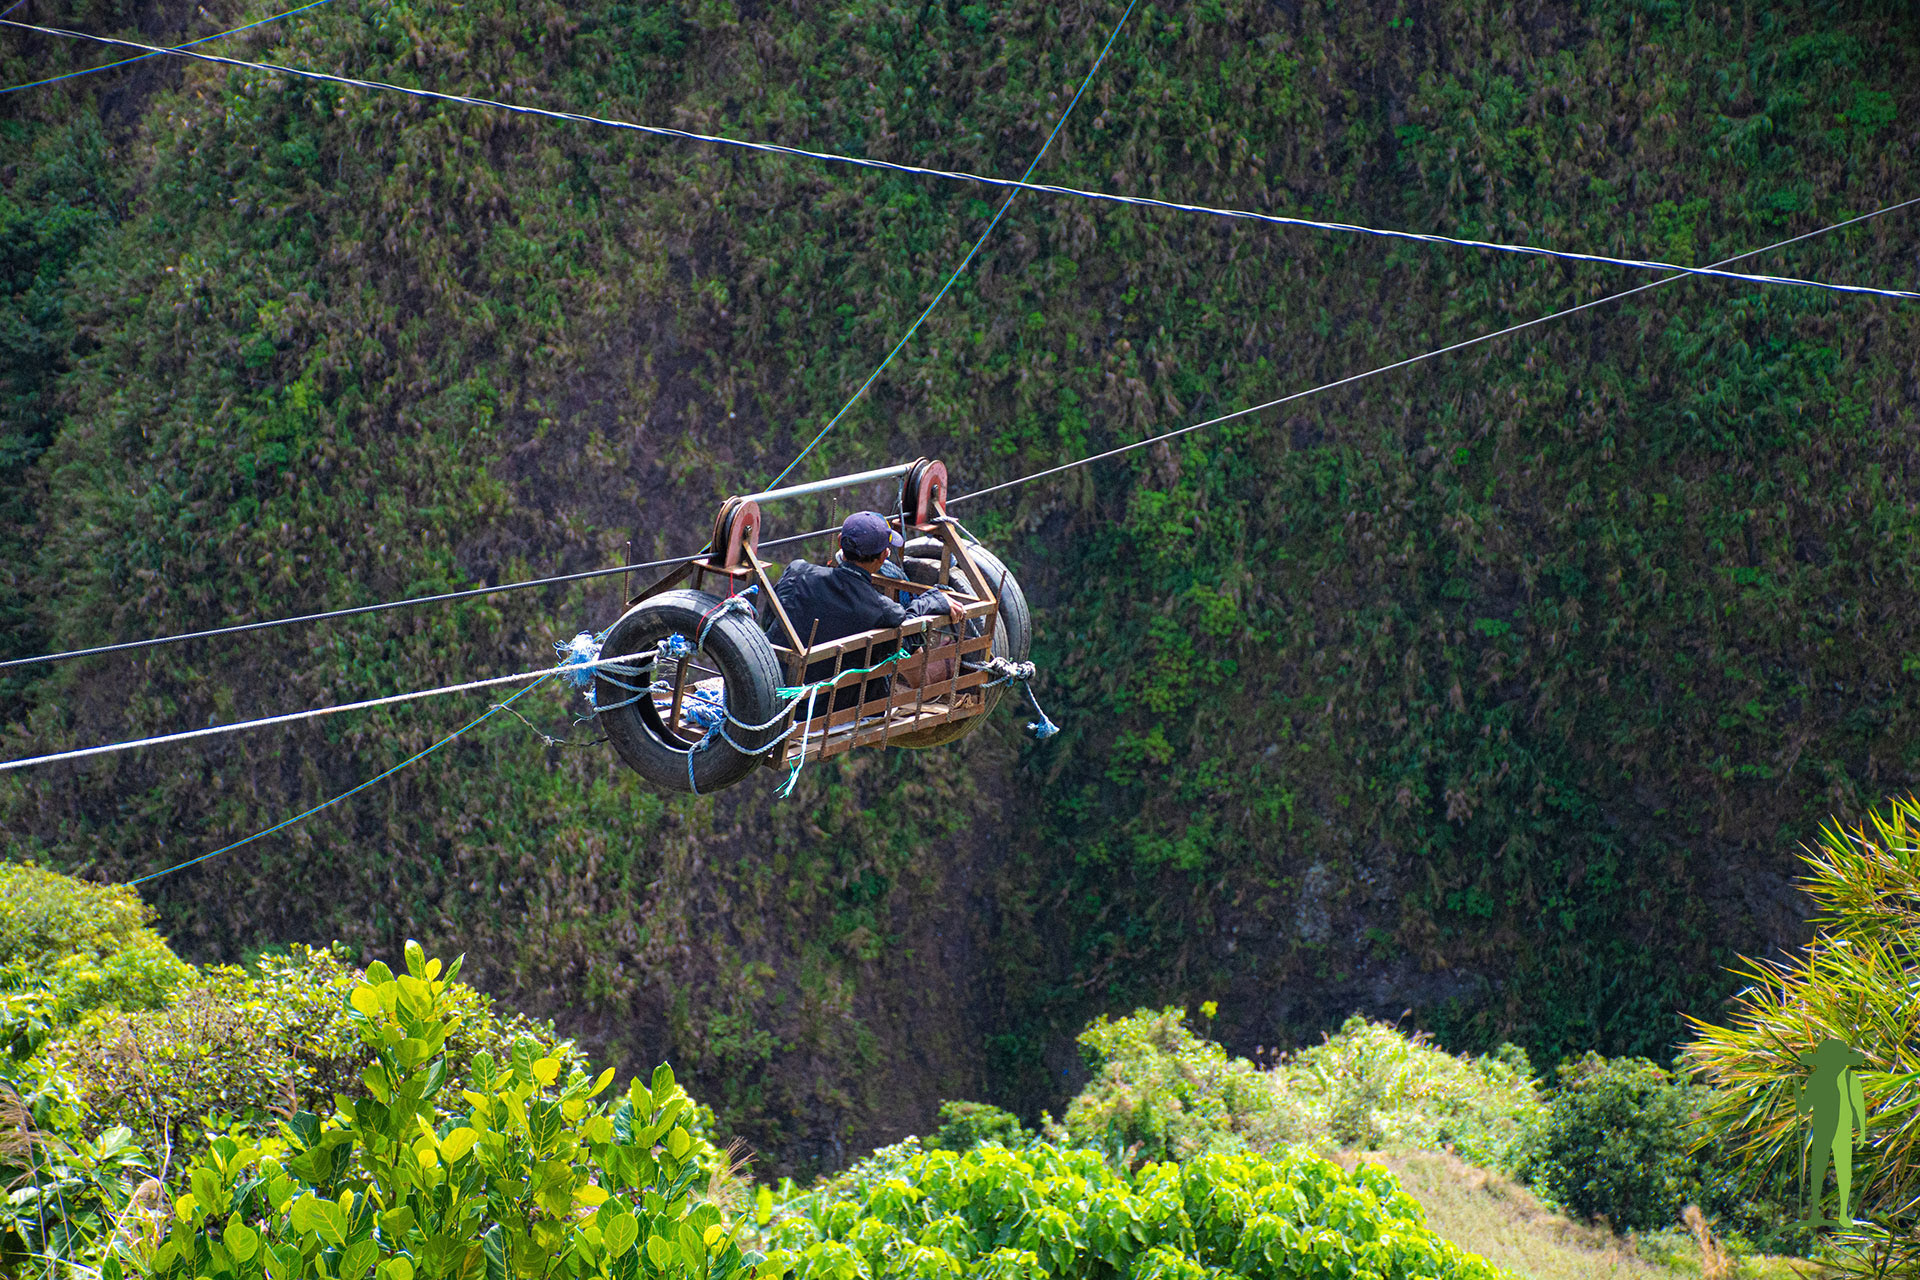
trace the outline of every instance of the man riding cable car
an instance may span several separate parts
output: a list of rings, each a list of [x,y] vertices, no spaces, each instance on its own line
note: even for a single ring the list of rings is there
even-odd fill
[[[904,545],[901,537],[878,512],[864,511],[851,514],[842,525],[837,563],[827,568],[799,558],[789,563],[773,590],[800,638],[810,645],[830,642],[865,631],[895,628],[912,619],[945,614],[955,624],[962,620],[962,607],[936,588],[920,593],[905,607],[873,585],[872,575],[882,575],[889,564],[889,552]],[[947,677],[946,660],[930,659],[928,665],[901,671],[901,678],[912,688]],[[857,669],[885,659],[888,653],[848,653],[840,669]],[[828,678],[835,673],[835,661],[829,657],[809,665],[804,677],[809,682]],[[838,690],[833,703],[836,710],[855,705],[864,696],[857,685]],[[865,697],[884,697],[889,687],[884,677],[867,683]],[[769,619],[766,629],[777,641],[777,620]]]

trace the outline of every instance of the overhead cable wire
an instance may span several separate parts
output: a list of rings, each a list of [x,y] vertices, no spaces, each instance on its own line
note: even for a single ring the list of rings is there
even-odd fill
[[[296,625],[339,619],[397,609],[482,597],[681,564],[691,557],[678,557],[510,583],[241,624],[0,661],[1,669],[128,651]],[[955,505],[1236,418],[1424,361],[1684,279],[1681,273],[1415,356],[1167,433],[1158,435],[1096,455],[951,498],[948,505]],[[1722,260],[1717,266],[1754,257],[1821,235],[1904,209],[1920,201],[1918,197]],[[759,543],[767,548],[807,541],[838,531],[833,527]]]
[[[464,726],[382,773],[357,785],[349,790],[276,825],[214,851],[126,882],[129,888],[210,860],[291,826],[378,783],[454,741],[500,711],[509,710],[511,703],[549,679],[552,675],[543,675],[525,688],[518,691]]]
[[[1382,366],[1137,441],[949,499],[948,506],[954,506],[1220,424],[1512,334],[1685,279],[1686,275],[1675,275],[1628,290],[1598,298]],[[0,763],[0,771],[227,733],[470,690],[612,662],[630,661],[630,657],[616,658],[414,692],[244,722]],[[1724,259],[1722,264],[1754,257],[1920,204],[1917,197]],[[794,543],[834,531],[824,528],[777,541]],[[656,567],[685,561],[658,561]]]
[[[1161,434],[949,499],[951,506],[1088,465],[1158,443],[1470,347],[1687,278],[1686,274],[1678,274],[1599,298],[1510,326],[1454,343],[1417,355]],[[1920,204],[1917,197],[1722,260],[1716,267],[1774,251],[1798,242]]]
[[[1701,267],[1443,235],[1366,226],[995,177],[722,136],[365,79],[265,62],[238,59],[186,48],[168,49],[125,39],[1,19],[0,25],[205,61],[209,63],[285,75],[352,88],[400,93],[418,98],[570,122],[622,129],[654,136],[729,146],[763,153],[984,185],[1254,222],[1635,269],[1730,279],[1757,284],[1813,288],[1834,292],[1906,299],[1920,298],[1920,292],[1726,271],[1715,266]]]
[[[766,488],[775,488],[834,428],[879,377],[951,289],[986,242],[1020,193],[1020,188],[1015,188],[1008,195],[985,229],[933,298],[871,374],[817,435]],[[1094,78],[1139,0],[1129,0],[1128,5],[1075,93],[1021,179],[1023,183],[1030,179]]]
[[[104,71],[152,58],[162,53],[174,53],[203,43],[226,38],[297,15],[331,2],[331,0],[314,0],[306,5],[236,28],[200,38],[172,48],[158,50],[24,84],[0,87],[0,95],[22,91]]]
[[[2,661],[0,670],[37,664],[143,649],[282,627],[346,618],[398,609],[517,592],[541,587],[672,566],[685,562],[690,556],[679,557],[553,576],[488,587],[480,587],[280,618],[235,624],[205,630],[119,642]],[[823,529],[764,542],[761,546],[772,547],[804,541],[836,531]]]
[[[561,665],[553,668],[477,680],[449,686],[421,690],[197,729],[0,762],[0,772],[98,756],[308,720],[346,712],[366,710],[428,698],[465,692],[627,662],[648,655],[634,654]]]

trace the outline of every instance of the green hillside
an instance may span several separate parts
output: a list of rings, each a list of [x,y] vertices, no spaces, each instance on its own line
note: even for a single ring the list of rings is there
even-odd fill
[[[653,795],[603,748],[552,748],[509,717],[335,809],[211,864],[145,885],[175,946],[200,961],[298,939],[468,954],[466,978],[630,1071],[668,1058],[694,1095],[783,1168],[830,1167],[928,1122],[943,1096],[1057,1109],[1084,1078],[1071,1036],[1097,1013],[1213,999],[1234,1052],[1315,1039],[1355,1010],[1421,1024],[1458,1052],[1515,1040],[1543,1063],[1586,1049],[1667,1057],[1686,1013],[1717,1010],[1729,958],[1801,940],[1794,843],[1920,778],[1916,305],[1696,279],[959,508],[973,531],[1007,554],[1036,605],[1040,696],[1065,732],[1035,746],[1009,713],[959,747],[811,766],[782,803],[772,773],[710,799]],[[618,564],[696,548],[720,498],[769,481],[865,378],[992,217],[992,191],[157,60],[0,99],[0,657]],[[1068,185],[1683,263],[1709,263],[1920,195],[1920,20],[1908,4],[1208,2],[1137,9],[1037,177]],[[930,454],[973,489],[1648,282],[1646,274],[1025,195],[918,337],[801,470],[812,477]],[[408,84],[1000,176],[1023,171],[1125,6],[335,1],[217,48]],[[0,745],[9,757],[535,668],[558,640],[617,616],[620,579],[0,673]],[[0,777],[8,853],[103,881],[141,875],[255,833],[381,772],[487,708],[482,695]],[[1744,262],[1755,271],[1906,288],[1920,280],[1911,210]],[[35,21],[187,39],[274,13],[236,5],[43,0]],[[0,86],[125,56],[10,30],[0,36]],[[516,706],[558,736],[580,705],[545,687]],[[774,511],[777,535],[835,515],[826,505]]]

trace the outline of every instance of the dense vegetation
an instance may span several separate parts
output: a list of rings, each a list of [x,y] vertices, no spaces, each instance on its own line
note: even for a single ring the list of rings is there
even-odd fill
[[[759,783],[698,801],[649,795],[601,752],[547,749],[509,718],[338,809],[152,889],[172,938],[205,961],[292,939],[471,954],[482,982],[629,1070],[668,1055],[732,1128],[790,1167],[828,1166],[931,1120],[940,1097],[993,1097],[1032,1119],[1084,1081],[1070,1038],[1096,1012],[1218,999],[1216,1035],[1241,1053],[1404,1008],[1455,1051],[1517,1041],[1541,1064],[1590,1049],[1665,1059],[1682,1026],[1732,990],[1724,963],[1801,937],[1787,849],[1916,775],[1915,309],[1801,291],[1687,282],[962,510],[1030,584],[1055,741],[1021,746],[1011,722],[933,757],[893,753],[811,771],[777,808]],[[8,97],[0,108],[0,644],[15,654],[621,562],[690,548],[716,498],[769,478],[864,376],[985,223],[982,192],[158,61]],[[1920,17],[1897,1],[1718,8],[1635,1],[1209,3],[1140,7],[1041,172],[1061,182],[1699,263],[1759,247],[1913,194]],[[1024,197],[922,335],[809,465],[815,474],[933,452],[969,487],[1360,370],[1643,281],[1618,273]],[[1122,6],[637,3],[334,3],[235,43],[294,63],[998,174],[1025,166]],[[5,675],[8,756],[516,669],[616,606],[616,580]],[[478,711],[439,703],[0,781],[0,820],[15,856],[119,880],[244,837],[384,769]],[[1896,214],[1752,262],[1796,274],[1899,285],[1917,277],[1911,214]],[[63,0],[33,11],[68,26],[198,36],[262,11]],[[0,39],[0,80],[12,85],[104,57],[15,32]],[[569,709],[543,689],[529,714],[557,730]]]
[[[1174,1008],[1096,1021],[1079,1036],[1093,1079],[1039,1135],[987,1103],[949,1102],[927,1143],[911,1137],[806,1190],[788,1181],[747,1194],[737,1150],[712,1145],[712,1113],[686,1096],[667,1066],[617,1085],[613,1068],[596,1073],[547,1028],[501,1017],[448,966],[408,943],[399,974],[377,960],[357,970],[322,952],[262,957],[252,972],[184,966],[143,925],[128,896],[26,868],[48,909],[0,918],[0,945],[20,962],[0,975],[5,1010],[37,1009],[70,939],[88,939],[95,968],[118,971],[132,954],[172,962],[177,981],[157,999],[132,987],[0,1061],[0,1267],[68,1274],[246,1277],[587,1276],[819,1277],[940,1276],[1492,1277],[1496,1272],[1440,1235],[1385,1168],[1364,1158],[1347,1173],[1327,1156],[1442,1150],[1528,1182],[1568,1212],[1648,1234],[1628,1246],[1709,1280],[1792,1237],[1778,1179],[1749,1179],[1752,1147],[1777,1157],[1778,1121],[1751,1103],[1794,1084],[1792,1060],[1768,1049],[1771,995],[1758,996],[1732,1028],[1708,1028],[1694,1047],[1727,1089],[1682,1083],[1645,1060],[1586,1057],[1543,1087],[1515,1045],[1479,1059],[1456,1057],[1388,1026],[1356,1019],[1319,1045],[1259,1067],[1198,1036]],[[1869,1054],[1876,1136],[1864,1153],[1864,1231],[1829,1259],[1865,1276],[1902,1275],[1910,1262],[1910,1110],[1920,1072],[1895,1073],[1904,1046],[1878,1021],[1854,1033]],[[1910,889],[1920,856],[1911,801],[1875,834],[1829,832],[1823,897],[1853,919],[1833,943],[1912,945],[1912,922],[1883,914],[1864,928],[1859,906]],[[142,1021],[223,1000],[258,1030],[241,1055],[215,1037],[157,1046],[139,1036]],[[1846,985],[1782,970],[1793,999],[1823,1009]],[[1911,967],[1866,994],[1891,1007]]]
[[[704,1137],[712,1114],[691,1101],[666,1065],[617,1089],[612,1067],[593,1075],[547,1030],[501,1022],[451,966],[407,944],[401,973],[376,960],[362,972],[304,957],[322,976],[304,989],[287,980],[300,966],[264,962],[267,983],[240,1012],[263,1029],[247,1057],[216,1041],[166,1057],[134,1042],[126,1019],[152,1011],[106,1005],[0,1065],[0,1264],[8,1273],[272,1280],[288,1275],[387,1280],[448,1277],[799,1277],[838,1280],[885,1275],[1261,1277],[1492,1280],[1494,1269],[1429,1231],[1418,1206],[1380,1169],[1347,1172],[1306,1150],[1216,1149],[1168,1162],[1108,1157],[1084,1144],[1033,1142],[1015,1126],[978,1124],[992,1108],[955,1105],[977,1128],[950,1151],[921,1153],[913,1140],[812,1191],[760,1189],[754,1214],[744,1214],[734,1164]],[[0,942],[35,959],[62,953],[34,939],[109,927],[127,896],[68,884],[48,931],[0,920]],[[182,967],[162,1013],[230,991],[238,974]],[[12,1005],[35,995],[34,980],[11,972],[0,994]],[[299,1058],[317,1052],[333,1069],[323,1092]],[[138,1133],[121,1122],[128,1113],[174,1117]],[[1133,1084],[1155,1094],[1163,1084],[1150,1069]]]

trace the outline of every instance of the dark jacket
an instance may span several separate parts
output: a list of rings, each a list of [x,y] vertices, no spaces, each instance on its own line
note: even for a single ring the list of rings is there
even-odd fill
[[[950,607],[947,598],[939,589],[927,590],[904,607],[874,587],[865,571],[841,562],[827,568],[802,560],[794,560],[774,585],[774,592],[803,643],[825,643],[868,630],[897,627],[914,618],[945,615]],[[895,647],[885,644],[882,651],[853,650],[840,664],[842,671],[870,666],[891,656]],[[805,678],[811,682],[832,676],[836,665],[832,658],[809,664]],[[835,698],[836,708],[852,705],[859,697],[857,686],[842,690]],[[766,629],[775,643],[788,643],[770,609]],[[880,696],[887,690],[885,679],[868,682],[868,696]]]

